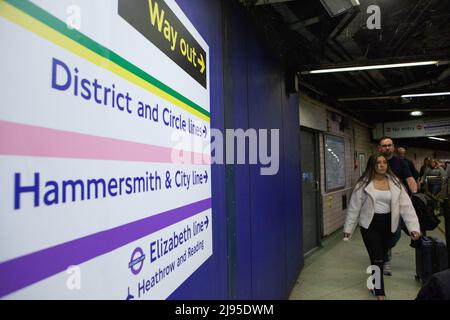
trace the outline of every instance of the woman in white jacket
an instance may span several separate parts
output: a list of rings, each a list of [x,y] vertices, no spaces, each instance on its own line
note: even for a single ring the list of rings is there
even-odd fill
[[[370,157],[367,164],[366,170],[358,181],[353,191],[347,211],[344,227],[344,238],[350,238],[356,226],[359,222],[362,237],[370,258],[371,264],[379,267],[379,286],[375,285],[375,294],[379,300],[384,300],[385,296],[383,276],[383,270],[384,258],[390,247],[393,235],[397,228],[399,222],[400,214],[403,219],[410,234],[412,239],[417,240],[420,238],[420,227],[416,213],[407,192],[402,184],[396,176],[390,170],[386,159],[381,153]]]

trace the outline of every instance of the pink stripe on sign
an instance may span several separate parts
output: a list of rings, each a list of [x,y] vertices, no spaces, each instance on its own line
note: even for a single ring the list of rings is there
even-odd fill
[[[179,164],[193,164],[206,165],[212,163],[209,155],[181,150],[115,139],[40,127],[9,122],[0,120],[0,155],[13,155],[43,157],[72,158],[84,159],[107,160],[148,162],[170,163]]]

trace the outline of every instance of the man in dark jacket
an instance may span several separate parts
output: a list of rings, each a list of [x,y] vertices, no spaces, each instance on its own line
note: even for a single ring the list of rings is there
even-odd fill
[[[414,179],[414,180],[418,181],[419,176],[419,172],[416,169],[414,164],[410,159],[406,158],[406,148],[404,147],[398,147],[397,150],[397,154],[399,158],[406,162],[409,168]]]
[[[380,152],[384,155],[387,161],[388,161],[389,167],[392,171],[400,180],[404,184],[406,189],[411,193],[417,193],[417,183],[412,174],[407,164],[401,159],[394,154],[395,146],[391,137],[385,136],[379,139],[378,150]]]

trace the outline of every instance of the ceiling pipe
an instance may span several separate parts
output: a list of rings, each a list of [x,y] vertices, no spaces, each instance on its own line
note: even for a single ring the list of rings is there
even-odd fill
[[[294,23],[289,26],[290,29],[295,31],[299,28],[304,28],[311,25],[315,24],[321,21],[322,20],[322,16],[318,16],[316,17],[310,18],[302,21],[298,21]]]
[[[361,79],[364,79],[368,85],[368,89],[373,89],[374,85],[378,91],[382,90],[381,89],[380,85],[376,82],[374,78],[367,72],[361,72],[357,74],[363,78]],[[331,42],[337,49],[344,53],[347,57],[348,58],[344,60],[351,61],[355,60],[354,59],[350,54],[344,47],[343,45],[339,43],[336,39],[332,39]]]
[[[300,22],[298,18],[287,5],[281,3],[272,5],[274,9],[283,19],[288,25],[290,30],[292,30],[300,34],[300,36],[310,42],[315,49],[315,50],[319,50],[319,39],[305,27],[309,25],[320,22],[323,16],[316,17],[302,21]],[[332,34],[334,36],[338,36],[341,31],[351,22],[356,15],[359,9],[353,9],[353,11],[348,13],[339,24],[335,29]],[[338,59],[346,60],[337,50],[333,48],[334,54],[340,58]],[[362,85],[359,80],[358,84],[363,88],[367,89],[368,87]],[[317,61],[318,56],[314,57]]]
[[[303,81],[299,81],[299,85],[304,87],[314,92],[319,95],[324,97],[327,96],[326,94],[313,86]]]
[[[342,111],[352,116],[356,119],[361,119],[361,115],[357,113],[356,113],[352,110],[347,108],[341,104],[330,104],[329,96],[325,93],[313,86],[303,81],[299,81],[299,86],[305,88],[306,88],[322,97],[328,106],[335,108],[338,110]]]
[[[442,81],[448,77],[450,76],[450,67],[448,68],[441,73],[437,78],[438,81]]]
[[[301,23],[298,18],[286,4],[281,3],[271,5],[274,9],[283,19],[290,26],[291,30],[295,31],[300,34],[302,38],[310,42],[312,46],[318,49],[319,39],[305,27],[305,23]],[[348,13],[338,25],[332,33],[331,35],[337,37],[348,25],[355,18],[359,11],[358,7],[353,7],[353,11]],[[350,82],[355,81],[357,85],[365,89],[373,87],[366,78],[359,79],[347,74],[336,74],[335,76],[341,79],[345,82]],[[321,91],[304,82],[299,84],[321,96],[326,97],[327,95]],[[343,106],[339,106],[346,112],[358,118],[360,117],[349,110]],[[340,59],[344,60],[338,50],[333,48],[335,53]],[[312,58],[317,61],[319,56],[316,56]],[[311,20],[310,24],[316,20]],[[331,60],[333,64],[336,63]]]
[[[341,81],[344,82],[351,87],[352,86],[358,85],[362,90],[367,90],[371,88],[367,86],[367,81],[366,79],[362,79],[363,81],[360,79],[355,79],[351,74],[347,73],[337,73],[333,75],[336,77]],[[333,59],[330,59],[329,57],[332,53],[335,57],[334,60],[341,60],[346,60],[342,55],[342,54],[335,49],[335,47],[328,44],[327,46],[329,50],[325,52],[325,56],[328,56],[328,61],[333,61]]]
[[[307,30],[306,26],[320,21],[322,17],[317,17],[309,19],[300,22],[298,18],[285,4],[276,4],[272,6],[277,13],[278,13],[289,26],[290,29],[300,34],[301,37],[311,43],[315,50],[319,50],[319,39],[314,34]],[[352,12],[347,13],[347,14],[331,34],[333,36],[338,36],[354,18],[360,9],[354,8]],[[368,83],[368,79],[364,79],[364,85],[358,78],[356,82],[361,88],[366,90],[374,85]],[[348,75],[336,75],[344,82],[351,83],[355,78]],[[331,45],[329,45],[330,48],[337,57],[342,60],[347,60]],[[315,57],[317,61],[318,56]],[[330,61],[334,61],[328,58]]]
[[[346,56],[342,60],[346,61],[350,61],[354,60],[351,54],[337,41],[337,37],[345,30],[361,12],[359,7],[353,7],[340,22],[331,33],[328,38],[327,43],[328,47],[333,50],[337,50],[342,52]],[[373,85],[379,90],[381,88],[374,78],[370,74],[366,72],[362,72],[359,74],[368,86],[367,88],[372,89]]]
[[[439,82],[435,80],[424,80],[426,81],[422,81],[405,85],[400,87],[398,87],[388,90],[386,90],[386,94],[390,94],[395,93],[401,91],[413,89],[435,84]]]
[[[416,14],[416,10],[418,10],[422,0],[418,0],[415,4],[413,9],[409,11],[409,13],[405,20],[399,22],[397,28],[395,31],[393,36],[390,40],[387,46],[387,48],[391,48],[390,53],[391,57],[394,52],[395,47],[397,47],[400,42],[400,41],[404,36],[406,32],[401,33],[403,34],[398,34],[400,26],[407,25],[410,19],[411,18]]]
[[[398,41],[396,44],[396,47],[394,47],[394,55],[398,55],[399,53],[402,49],[408,42],[408,38],[410,37],[414,30],[414,28],[420,25],[419,23],[427,9],[429,8],[433,1],[434,0],[429,0],[420,10],[419,14],[415,15],[415,18],[413,22],[408,25],[407,29],[402,36]]]
[[[386,94],[390,94],[395,93],[401,91],[413,89],[431,85],[435,85],[444,80],[450,76],[450,68],[448,68],[442,72],[436,79],[427,80],[409,84],[402,86],[390,89],[385,91]]]

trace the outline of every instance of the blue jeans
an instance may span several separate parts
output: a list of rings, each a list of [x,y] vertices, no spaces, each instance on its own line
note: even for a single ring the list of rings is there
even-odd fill
[[[393,235],[391,242],[390,248],[387,253],[385,257],[385,261],[387,262],[391,260],[391,249],[397,244],[401,237],[401,232],[402,228],[406,227],[404,223],[402,218],[400,216],[400,219],[397,230],[396,231]]]

